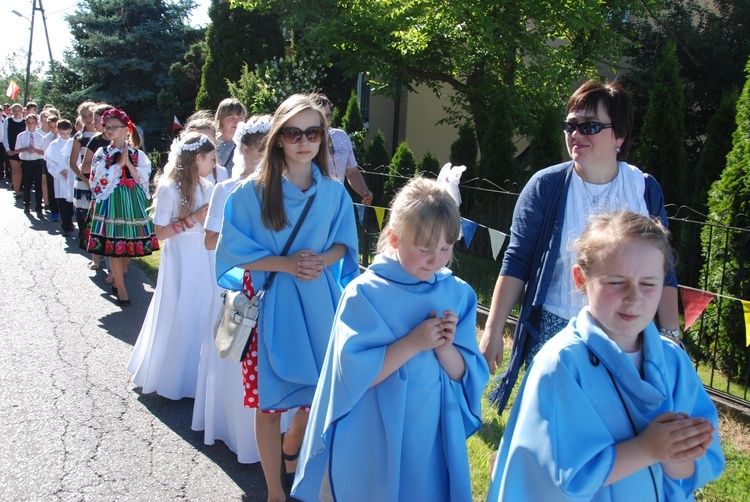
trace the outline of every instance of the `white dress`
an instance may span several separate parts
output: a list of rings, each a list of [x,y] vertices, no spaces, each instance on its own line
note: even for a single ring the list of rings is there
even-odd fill
[[[212,309],[219,291],[215,280],[213,252],[205,249],[203,224],[197,223],[192,228],[163,241],[156,288],[128,366],[135,385],[142,388],[144,394],[155,392],[164,397],[175,400],[187,397],[195,397],[201,344],[205,334],[213,330]],[[153,221],[155,225],[168,226],[178,217],[180,201],[177,185],[159,186]],[[196,189],[195,209],[209,202],[213,186],[206,182]]]
[[[198,373],[198,379],[191,428],[195,431],[204,431],[204,444],[213,445],[216,440],[221,440],[236,454],[240,464],[255,463],[260,460],[255,439],[254,424],[254,416],[255,410],[244,406],[244,393],[242,369],[241,364],[229,358],[221,359],[218,355],[214,342],[214,331],[204,334]],[[224,206],[229,195],[242,181],[233,177],[216,185],[211,200],[205,228],[218,233],[221,229]],[[221,297],[213,306],[211,317],[216,320],[221,312],[222,302]],[[284,413],[282,417],[282,430],[288,429],[293,413]],[[216,284],[215,269],[212,281]]]

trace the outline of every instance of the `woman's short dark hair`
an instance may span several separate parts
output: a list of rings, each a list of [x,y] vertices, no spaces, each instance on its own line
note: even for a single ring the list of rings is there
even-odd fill
[[[566,113],[589,110],[596,111],[598,106],[602,105],[607,112],[613,125],[613,131],[616,138],[625,138],[621,149],[626,152],[630,141],[633,124],[633,107],[631,98],[627,91],[617,82],[603,82],[595,80],[590,80],[578,88],[569,99],[566,109]]]

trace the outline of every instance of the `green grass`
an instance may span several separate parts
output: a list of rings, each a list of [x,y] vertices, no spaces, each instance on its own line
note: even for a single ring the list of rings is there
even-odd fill
[[[726,460],[725,471],[719,479],[709,484],[695,494],[696,500],[716,502],[747,501],[750,493],[750,451],[739,448],[722,437],[722,446]]]
[[[724,374],[717,370],[713,371],[713,379],[711,372],[711,366],[706,364],[699,363],[697,370],[697,372],[702,382],[707,386],[722,392],[724,392],[741,399],[748,399],[748,394],[745,386],[730,380],[729,382]],[[727,388],[727,383],[729,384],[729,388]]]
[[[146,276],[155,282],[157,278],[161,251],[159,250],[147,256],[133,259],[132,261],[137,267],[143,271]],[[163,246],[163,243],[159,244]]]

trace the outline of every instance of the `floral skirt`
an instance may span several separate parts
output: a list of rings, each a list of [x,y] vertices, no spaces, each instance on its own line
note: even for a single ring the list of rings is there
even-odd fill
[[[137,257],[149,255],[154,251],[159,249],[159,242],[155,235],[153,224],[147,212],[148,204],[148,198],[142,189],[137,185],[135,187],[117,186],[105,200],[93,202],[89,211],[86,228],[82,236],[80,247],[94,254],[113,257]]]

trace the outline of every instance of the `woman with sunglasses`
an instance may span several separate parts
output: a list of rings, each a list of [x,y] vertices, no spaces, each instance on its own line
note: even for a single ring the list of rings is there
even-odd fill
[[[258,387],[250,391],[258,397],[247,405],[256,408],[255,429],[259,454],[266,481],[269,501],[285,501],[286,497],[282,477],[288,491],[292,480],[309,413],[326,350],[336,307],[344,286],[358,275],[358,243],[352,201],[342,184],[330,178],[328,172],[327,149],[321,142],[325,136],[325,115],[308,95],[296,94],[284,101],[274,114],[269,131],[264,141],[265,156],[260,169],[230,195],[226,203],[216,256],[218,285],[231,290],[243,290],[251,297],[254,293],[251,284],[263,285],[271,272],[278,272],[263,299],[257,331],[249,350],[250,366],[256,373],[249,378]],[[287,434],[280,440],[280,413],[298,407]],[[314,196],[308,213],[285,256],[282,251],[308,202]]]
[[[653,177],[618,159],[627,148],[633,124],[633,107],[629,94],[616,82],[604,83],[592,80],[581,85],[568,100],[563,130],[571,161],[541,170],[532,177],[522,191],[514,210],[510,241],[494,291],[490,311],[480,346],[492,373],[501,365],[503,356],[503,336],[506,320],[522,293],[523,297],[508,368],[490,397],[501,412],[506,405],[522,362],[528,364],[545,342],[564,328],[586,303],[586,297],[573,286],[572,269],[576,256],[570,245],[579,237],[592,215],[623,209],[659,218],[664,227],[668,226],[662,189]],[[661,334],[676,339],[680,335],[677,302],[677,283],[674,270],[667,274],[657,316]]]

